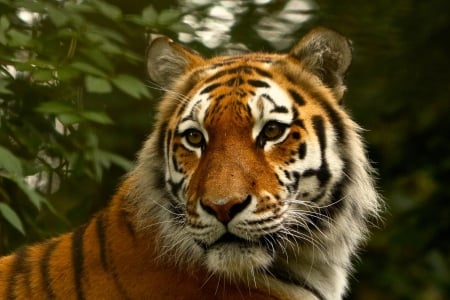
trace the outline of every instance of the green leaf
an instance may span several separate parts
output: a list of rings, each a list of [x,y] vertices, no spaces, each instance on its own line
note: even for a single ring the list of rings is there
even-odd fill
[[[179,20],[181,16],[181,14],[178,10],[172,9],[166,9],[161,12],[158,17],[158,24],[163,25],[169,25]]]
[[[97,0],[92,2],[97,8],[100,13],[109,18],[114,20],[119,19],[122,15],[122,11],[116,6],[110,4],[106,2],[100,1]]]
[[[67,104],[59,102],[54,101],[51,101],[43,103],[35,109],[39,112],[48,113],[59,114],[73,112],[74,108]]]
[[[25,182],[21,177],[14,176],[10,178],[10,179],[14,181],[19,188],[25,193],[32,204],[39,210],[40,210],[41,206],[41,204],[47,202],[47,200],[43,197]]]
[[[39,82],[46,82],[52,79],[53,79],[53,70],[39,69],[32,73],[32,75],[33,79]]]
[[[102,77],[107,77],[107,75],[101,70],[87,63],[81,62],[75,62],[70,65],[74,68],[85,73]]]
[[[85,83],[86,89],[88,92],[95,93],[107,93],[111,92],[112,88],[110,82],[107,80],[103,78],[96,77],[88,75],[85,79]]]
[[[146,87],[141,81],[136,78],[129,75],[123,74],[121,74],[112,79],[113,84],[119,89],[125,93],[135,98],[140,98],[143,96],[148,97],[149,93]]]
[[[5,16],[4,15],[0,17],[0,29],[1,31],[5,31],[9,28],[10,24],[9,19]]]
[[[7,17],[5,16],[1,16],[0,19],[0,44],[6,45],[7,43],[7,39],[5,34],[10,25],[10,23]]]
[[[30,202],[40,211],[41,205],[43,203],[47,204],[48,201],[37,192],[24,181],[22,174],[7,174],[3,175],[0,173],[1,176],[5,178],[14,182],[17,186],[27,197]]]
[[[0,80],[0,94],[13,94],[13,92],[7,88],[7,86],[11,83],[5,80]]]
[[[66,81],[70,81],[76,78],[79,74],[79,72],[71,68],[63,67],[59,68],[56,75],[56,78],[63,82]]]
[[[7,171],[9,173],[16,176],[22,176],[23,172],[21,161],[11,152],[7,149],[1,146],[0,147],[0,170],[3,169]]]
[[[49,17],[53,24],[57,27],[61,27],[65,25],[69,22],[70,18],[68,17],[66,13],[59,9],[57,9],[51,6],[48,6],[47,9],[47,13]]]
[[[110,73],[112,73],[114,69],[114,64],[117,62],[104,55],[106,54],[96,47],[91,47],[87,48],[78,50],[90,61],[95,62],[96,65],[101,66],[103,70],[105,70]]]
[[[172,24],[169,26],[169,29],[175,32],[191,33],[191,34],[195,33],[195,30],[189,25],[185,23],[181,22],[177,22]]]
[[[14,210],[12,210],[8,204],[1,202],[0,203],[0,213],[7,222],[24,235],[25,235],[25,231],[22,222],[19,217]]]
[[[86,119],[100,124],[109,125],[114,123],[112,119],[109,116],[102,112],[86,111],[81,113],[82,117],[83,117]]]
[[[32,39],[30,35],[23,33],[15,29],[11,29],[7,32],[7,36],[9,37],[9,46],[16,47],[28,46],[31,45]]]
[[[155,9],[150,5],[151,6],[147,6],[142,12],[142,18],[145,23],[149,25],[154,24],[156,24],[158,17],[158,15]]]
[[[44,12],[46,4],[47,3],[42,3],[42,1],[33,1],[25,0],[19,1],[21,0],[16,0],[14,6],[20,8],[24,8],[27,10],[31,12]]]
[[[64,113],[62,114],[58,114],[58,119],[65,125],[71,125],[73,124],[82,122],[84,119],[77,113]]]

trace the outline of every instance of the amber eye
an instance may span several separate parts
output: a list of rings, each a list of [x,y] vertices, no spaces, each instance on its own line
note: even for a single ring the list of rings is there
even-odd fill
[[[257,145],[262,148],[268,140],[269,141],[273,141],[278,139],[283,135],[286,130],[288,126],[288,125],[284,124],[274,121],[269,121],[263,128],[257,139]]]
[[[262,133],[263,137],[266,141],[269,140],[274,140],[280,138],[283,134],[286,128],[286,125],[273,121],[269,121],[264,127],[261,133]]]
[[[184,134],[186,140],[192,147],[196,147],[197,148],[202,147],[204,143],[204,139],[203,135],[199,130],[193,129],[188,129]]]

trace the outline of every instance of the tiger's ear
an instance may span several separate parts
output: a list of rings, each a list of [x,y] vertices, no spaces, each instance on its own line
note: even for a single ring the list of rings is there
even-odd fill
[[[340,100],[345,92],[344,77],[347,70],[351,62],[352,55],[350,43],[348,39],[336,32],[325,28],[318,28],[311,31],[298,42],[292,49],[289,54],[302,62],[303,66],[309,71],[318,76],[325,85],[332,89],[337,99]]]
[[[151,39],[147,50],[147,68],[150,78],[158,84],[167,89],[178,77],[197,64],[203,63],[203,58],[194,52],[164,36],[158,36],[158,37]]]

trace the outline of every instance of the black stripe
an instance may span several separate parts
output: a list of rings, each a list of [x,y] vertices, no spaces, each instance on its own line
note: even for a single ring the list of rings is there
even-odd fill
[[[51,256],[52,254],[59,242],[55,240],[46,244],[46,248],[42,258],[40,268],[42,279],[42,284],[45,291],[49,299],[56,299],[56,296],[52,287],[52,280],[50,276],[50,264]]]
[[[300,144],[298,150],[299,157],[300,159],[304,159],[306,155],[307,148],[307,144],[303,142],[303,143]]]
[[[303,120],[299,119],[295,119],[293,123],[293,124],[302,128],[305,129],[305,126]]]
[[[320,170],[316,170],[316,176],[320,183],[320,186],[324,186],[327,183],[331,176],[328,165],[325,155],[326,147],[327,147],[325,133],[324,119],[320,116],[314,116],[312,119],[314,129],[319,140],[321,151],[321,165],[319,169]]]
[[[188,79],[184,81],[182,86],[180,90],[179,90],[175,93],[170,91],[165,93],[165,95],[169,95],[173,97],[173,98],[180,99],[180,97],[186,100],[188,94],[192,91],[195,86],[199,81],[203,74],[203,70],[197,70],[190,75]],[[177,105],[173,106],[173,110],[171,114],[174,114],[176,109],[178,109],[178,114],[181,110],[182,112],[189,101],[182,101],[181,105]]]
[[[155,167],[151,169],[152,174],[158,175],[153,177],[156,179],[152,182],[154,188],[161,190],[164,190],[166,186],[165,177],[163,168],[158,167]]]
[[[168,163],[170,160],[171,153],[170,152],[170,146],[172,141],[173,135],[173,131],[169,129],[168,128],[165,142],[165,154],[166,162]]]
[[[268,94],[267,93],[263,93],[262,95],[261,93],[261,97],[265,99],[271,103],[275,106],[276,104],[272,97]]]
[[[221,83],[214,83],[216,84],[212,84],[208,86],[201,90],[200,94],[210,93],[211,92],[221,86]]]
[[[217,63],[213,65],[209,68],[207,69],[215,69],[221,67],[228,66],[237,63],[241,63],[244,61],[256,62],[265,63],[272,63],[274,59],[267,57],[269,58],[261,58],[251,57],[251,59],[248,59],[245,55],[243,56],[232,56],[228,58],[223,59],[220,63]]]
[[[341,145],[346,143],[346,139],[345,128],[343,123],[342,118],[337,111],[326,99],[324,99],[316,93],[315,93],[311,95],[316,98],[316,99],[325,111],[327,114],[332,124],[337,136],[337,142],[341,144]]]
[[[175,152],[172,157],[172,163],[175,170],[175,171],[179,172],[183,171],[179,168],[177,158],[175,154]],[[184,145],[183,148],[185,148]]]
[[[178,198],[178,194],[184,182],[184,178],[179,181],[181,182],[176,183],[169,179],[167,182],[169,184],[170,188],[170,190],[171,194],[177,198]]]
[[[87,225],[77,228],[72,234],[72,257],[74,272],[75,287],[77,299],[81,300],[85,299],[84,291],[82,281],[84,269],[84,258],[83,245],[84,235]]]
[[[113,255],[109,257],[109,259],[105,256],[107,260],[107,270],[105,269],[106,272],[112,276],[114,283],[118,290],[120,294],[120,299],[132,299],[128,295],[126,290],[120,280],[119,281],[120,273],[116,271],[116,266]],[[110,212],[117,213],[120,219],[118,222],[124,225],[132,238],[134,243],[135,237],[135,231],[133,225],[130,220],[129,212],[124,209],[118,209]],[[108,215],[104,213],[102,218],[104,224],[108,224]],[[105,234],[105,247],[107,251],[109,246],[111,247],[111,244],[108,245],[108,241]],[[106,234],[107,225],[104,229]],[[119,262],[119,264],[123,264],[123,262]],[[128,246],[133,247],[133,244]],[[105,254],[107,253],[105,250]],[[114,249],[111,250],[114,251]]]
[[[303,97],[295,91],[291,89],[288,90],[288,91],[291,96],[298,105],[302,106],[306,104],[306,103]]]
[[[217,102],[218,102],[224,98],[225,97],[227,96],[224,94],[222,94],[213,99]]]
[[[322,152],[322,156],[325,150],[327,145],[326,146],[325,130],[323,117],[315,115],[317,116],[313,116],[312,120],[313,126],[314,129],[318,138],[320,146]]]
[[[274,106],[276,107],[269,112],[283,113],[287,113],[289,112],[287,108],[282,106]]]
[[[281,68],[284,72],[286,79],[296,86],[302,86],[309,96],[320,104],[327,114],[336,132],[338,142],[344,145],[346,136],[345,131],[345,127],[342,121],[342,118],[335,108],[330,104],[329,100],[325,98],[320,91],[316,90],[314,85],[308,81],[302,80],[295,73],[291,72],[286,72],[289,68],[284,67],[285,63],[281,61],[277,62],[277,63]],[[337,102],[337,100],[333,99],[334,100]]]
[[[215,74],[207,79],[206,81],[205,79],[205,83],[208,83],[217,79],[225,75],[240,73],[251,74],[251,71],[256,68],[253,68],[249,66],[239,66],[237,67],[236,67],[220,71]]]
[[[190,120],[195,121],[196,119],[195,115],[197,111],[197,107],[201,104],[202,100],[197,100],[194,104],[190,110],[190,114],[187,116],[183,118],[182,118],[180,122],[184,122]]]
[[[273,77],[272,74],[267,71],[263,70],[259,68],[253,67],[252,69],[261,76],[269,78],[269,79]]]
[[[317,229],[323,229],[327,227],[333,223],[329,220],[334,220],[337,214],[345,208],[347,202],[343,198],[344,194],[343,192],[345,187],[348,183],[347,180],[342,180],[336,184],[333,188],[330,196],[331,202],[323,208],[320,208],[316,214],[311,214],[308,218],[310,219],[311,223],[310,229],[314,230]],[[327,218],[319,217],[324,215],[328,217]],[[317,201],[315,198],[311,201]]]
[[[237,87],[243,84],[244,82],[244,81],[241,76],[236,76],[238,77],[233,77],[225,82],[225,85],[231,87]]]
[[[288,270],[287,267],[280,267],[272,266],[268,271],[268,276],[272,275],[273,276],[277,279],[284,282],[284,283],[291,284],[302,287],[303,288],[311,293],[320,300],[326,300],[325,296],[318,290],[304,279],[297,276]]]
[[[250,85],[254,87],[258,87],[258,88],[262,87],[267,88],[271,86],[266,82],[261,80],[249,80],[246,82]]]
[[[157,151],[158,151],[160,156],[163,157],[164,155],[164,148],[165,142],[164,140],[165,136],[165,132],[167,128],[168,124],[168,122],[165,122],[161,124],[161,126],[157,129],[156,133],[157,137],[157,144],[158,146]]]
[[[169,155],[169,151],[172,138],[173,138],[173,134],[172,130],[169,129],[167,132],[167,136],[166,139],[165,144],[167,151],[167,155]]]
[[[104,271],[108,271],[109,268],[107,259],[107,255],[106,248],[107,250],[106,239],[106,231],[104,221],[104,215],[105,214],[101,213],[97,216],[96,225],[96,230],[99,243],[99,253],[101,261],[102,266]]]
[[[295,171],[293,171],[291,176],[293,180],[292,179],[292,183],[288,186],[288,190],[289,188],[291,192],[299,190],[298,189],[298,188],[301,176],[299,172]]]
[[[270,112],[287,113],[290,111],[285,107],[283,106],[278,106],[271,96],[269,94],[263,93],[265,94],[261,94],[260,98],[261,97],[270,102],[274,107]],[[294,114],[296,113],[294,110]]]
[[[28,249],[24,247],[16,251],[14,260],[12,268],[10,272],[10,277],[8,281],[6,292],[6,299],[11,300],[16,299],[15,291],[18,286],[19,277],[21,274],[24,278],[24,286],[27,290],[29,296],[30,294],[30,270],[27,259],[28,255]]]

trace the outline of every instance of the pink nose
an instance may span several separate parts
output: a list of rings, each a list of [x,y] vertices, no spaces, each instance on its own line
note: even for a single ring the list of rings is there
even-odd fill
[[[223,199],[215,200],[205,199],[201,199],[200,203],[202,208],[208,213],[216,217],[220,221],[225,224],[232,220],[237,214],[241,212],[250,204],[251,200],[251,196],[250,195],[245,198],[239,198]]]

